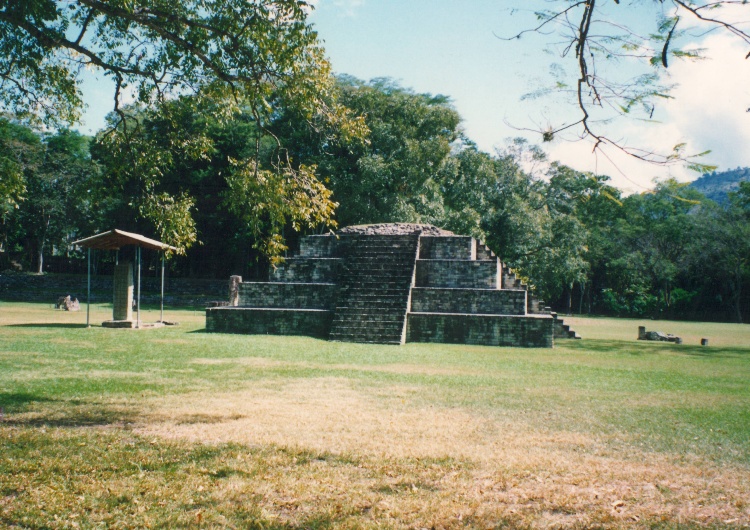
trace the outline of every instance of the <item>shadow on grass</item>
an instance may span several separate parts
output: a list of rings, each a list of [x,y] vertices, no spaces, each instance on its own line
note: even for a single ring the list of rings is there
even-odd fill
[[[114,408],[98,403],[88,403],[78,400],[72,401],[49,398],[34,394],[22,393],[0,393],[0,407],[3,413],[0,425],[6,425],[32,427],[83,427],[115,425],[121,425],[135,422],[136,411]]]
[[[25,409],[30,404],[36,402],[50,402],[55,400],[34,394],[21,392],[13,393],[4,392],[0,394],[0,406],[6,413],[17,412]]]
[[[715,358],[733,358],[750,355],[750,349],[738,347],[709,347],[698,345],[683,344],[679,345],[674,343],[653,341],[627,342],[614,340],[591,339],[563,344],[566,349],[603,353],[618,353],[636,356],[644,356],[665,353],[673,353],[708,359]]]
[[[26,323],[22,324],[10,324],[5,327],[37,328],[48,328],[65,329],[82,328],[86,328],[86,324],[72,323]]]

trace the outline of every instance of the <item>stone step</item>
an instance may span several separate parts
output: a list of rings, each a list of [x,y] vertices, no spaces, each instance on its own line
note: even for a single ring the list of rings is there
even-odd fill
[[[340,308],[336,307],[334,322],[341,322],[345,321],[354,323],[365,322],[384,322],[403,321],[406,314],[406,308],[395,310],[380,308],[374,311],[366,308],[354,308],[348,307]]]
[[[346,335],[355,335],[376,337],[381,336],[387,336],[389,341],[394,338],[400,338],[403,327],[402,323],[377,323],[379,324],[356,325],[347,325],[339,324],[331,333],[341,336]]]
[[[354,293],[361,294],[380,293],[394,295],[398,295],[403,294],[409,291],[410,285],[405,281],[400,284],[394,283],[389,283],[373,281],[374,282],[368,282],[368,285],[363,285],[358,283],[344,284],[339,289],[339,293]],[[377,287],[379,283],[382,287]]]
[[[382,334],[377,335],[371,334],[347,333],[343,334],[330,334],[329,339],[334,341],[349,342],[375,343],[382,344],[401,344],[401,335],[391,334],[386,335]]]
[[[330,336],[332,340],[360,342],[401,344],[410,288],[414,272],[418,241],[418,236],[375,237],[371,236],[351,236],[342,238],[338,250],[343,259],[339,277],[340,285]]]
[[[395,260],[386,260],[379,262],[375,261],[369,262],[354,262],[348,261],[341,264],[338,270],[350,271],[354,272],[359,271],[368,271],[370,270],[381,271],[385,270],[395,272],[401,271],[403,273],[405,272],[404,268],[410,268],[413,260],[405,260],[401,261]]]
[[[366,312],[376,311],[397,312],[405,312],[406,310],[407,304],[405,300],[399,304],[397,299],[393,299],[386,301],[381,301],[377,299],[349,299],[351,300],[339,301],[336,305],[336,310],[340,309],[345,311],[350,310],[356,310]]]
[[[339,322],[337,328],[331,332],[336,333],[341,335],[346,334],[357,334],[361,335],[365,334],[374,335],[389,335],[400,336],[403,328],[402,322],[382,321],[384,322],[363,322],[355,324],[348,322],[345,323]],[[334,324],[338,323],[334,319]]]

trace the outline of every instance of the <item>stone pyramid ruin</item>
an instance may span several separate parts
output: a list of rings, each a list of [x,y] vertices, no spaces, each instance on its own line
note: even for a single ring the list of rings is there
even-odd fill
[[[235,275],[230,281],[230,306],[206,308],[206,327],[207,331],[252,334],[305,335],[344,342],[399,344],[406,342],[434,342],[501,346],[552,347],[555,338],[578,338],[557,316],[542,305],[488,247],[470,236],[460,236],[429,225],[407,224],[382,224],[347,227],[333,234],[307,236],[301,239],[299,255],[287,259],[283,265],[272,271],[268,282],[243,282]]]

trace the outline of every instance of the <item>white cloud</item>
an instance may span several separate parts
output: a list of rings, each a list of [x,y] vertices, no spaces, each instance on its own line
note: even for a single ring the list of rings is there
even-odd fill
[[[365,0],[333,0],[332,4],[336,9],[340,10],[342,16],[351,17],[355,16],[358,9],[364,6]]]
[[[623,122],[618,132],[625,143],[661,153],[669,153],[676,144],[686,142],[685,153],[692,154],[710,150],[710,154],[699,160],[719,165],[720,170],[750,165],[750,112],[746,112],[750,105],[750,60],[746,60],[747,48],[737,39],[724,34],[710,36],[701,43],[706,59],[698,61],[679,61],[670,66],[667,81],[679,85],[671,92],[674,98],[663,103],[657,113],[660,123],[650,124],[634,121]],[[595,171],[612,176],[613,183],[631,192],[636,192],[651,186],[654,178],[673,177],[681,181],[694,180],[698,175],[681,166],[659,167],[630,158],[611,148],[599,154],[591,154],[592,144],[585,142],[570,143],[557,141],[548,151],[551,157],[580,170]]]

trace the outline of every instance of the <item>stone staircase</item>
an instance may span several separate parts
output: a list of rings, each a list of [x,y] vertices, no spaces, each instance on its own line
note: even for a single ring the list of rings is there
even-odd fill
[[[339,274],[339,291],[329,340],[351,342],[393,344],[402,344],[405,339],[406,316],[418,249],[419,234],[413,235],[385,235],[379,236],[341,235],[338,245],[338,254],[342,259]]]
[[[550,314],[554,319],[554,335],[556,339],[582,339],[579,335],[554,312],[544,305],[544,301],[534,296],[533,295],[526,284],[521,281],[512,270],[506,267],[503,271],[503,289],[519,289],[528,291],[528,312],[532,314]]]
[[[556,339],[560,338],[573,339],[581,339],[581,336],[571,329],[569,325],[564,323],[563,319],[558,317],[558,314],[555,312],[550,312],[550,314],[554,319],[554,335]]]

